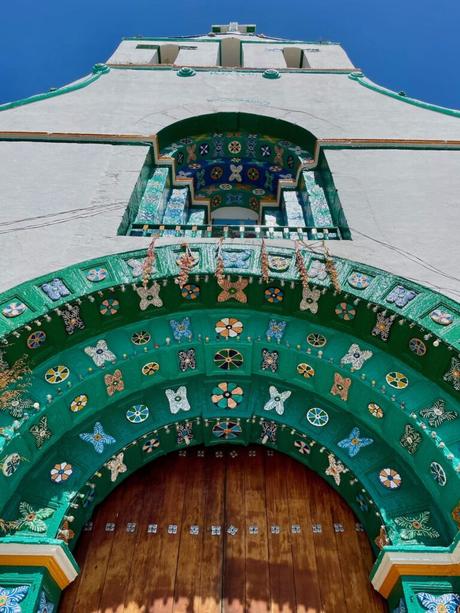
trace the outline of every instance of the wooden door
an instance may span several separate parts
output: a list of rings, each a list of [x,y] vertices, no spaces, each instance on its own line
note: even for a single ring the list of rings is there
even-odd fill
[[[383,601],[373,590],[368,578],[372,563],[371,548],[354,515],[337,494],[318,476],[288,457],[259,447],[243,448],[189,449],[185,455],[174,454],[157,460],[129,478],[95,512],[91,529],[83,532],[75,553],[81,572],[79,578],[65,591],[59,611],[92,613],[215,612],[353,612],[357,611],[378,612],[386,610]]]

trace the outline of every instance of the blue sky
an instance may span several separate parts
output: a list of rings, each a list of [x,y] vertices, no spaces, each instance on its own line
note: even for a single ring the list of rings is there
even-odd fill
[[[458,30],[460,22],[460,2],[456,0],[385,0],[318,0],[314,1],[302,0],[178,0],[168,2],[152,0],[13,0],[2,4],[0,16],[0,102],[14,100],[61,86],[90,72],[92,65],[107,59],[123,36],[142,35],[179,35],[207,33],[212,23],[224,23],[234,20],[243,23],[256,23],[258,32],[279,36],[313,41],[321,39],[341,42],[354,62],[371,79],[394,90],[404,90],[408,95],[445,106],[460,108],[460,38]]]

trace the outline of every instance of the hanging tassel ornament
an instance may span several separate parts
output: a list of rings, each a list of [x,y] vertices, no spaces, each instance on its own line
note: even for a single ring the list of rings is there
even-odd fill
[[[222,249],[223,239],[220,239],[218,245],[217,250],[216,265],[216,269],[215,274],[218,284],[220,285],[224,282],[225,278],[224,271],[224,263],[222,253]]]
[[[309,279],[308,274],[298,241],[296,241],[295,246],[295,259],[296,265],[302,284],[303,289],[308,289]]]
[[[268,253],[267,252],[265,240],[266,239],[262,239],[261,248],[261,273],[262,279],[264,283],[268,283],[269,279]]]
[[[144,259],[142,275],[142,284],[144,288],[147,288],[153,269],[155,265],[156,256],[155,249],[155,244],[157,237],[154,237],[150,243],[147,252],[146,258]]]
[[[185,248],[185,253],[179,256],[178,260],[179,270],[179,274],[174,283],[178,284],[181,289],[187,284],[191,270],[196,263],[196,260],[193,256],[188,244],[184,243],[181,248]]]
[[[325,267],[334,288],[337,292],[341,292],[341,288],[335,263],[333,259],[329,250],[324,241],[323,242],[323,246],[325,258]]]

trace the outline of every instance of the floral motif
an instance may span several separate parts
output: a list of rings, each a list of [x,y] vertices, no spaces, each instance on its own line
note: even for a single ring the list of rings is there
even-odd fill
[[[430,511],[425,511],[411,515],[396,517],[394,521],[399,530],[400,537],[404,540],[412,540],[419,536],[431,538],[437,538],[440,536],[438,532],[429,525],[430,515]]]
[[[403,389],[408,386],[409,381],[407,377],[402,373],[395,371],[386,374],[386,381],[388,385],[397,389]]]
[[[222,256],[225,269],[226,268],[247,269],[249,265],[249,260],[251,255],[251,251],[249,250],[236,251],[222,250]]]
[[[180,386],[177,390],[169,389],[165,389],[165,394],[168,400],[171,414],[177,414],[181,410],[185,411],[189,411],[191,407],[187,398],[187,390],[185,386]]]
[[[383,341],[387,341],[389,337],[391,326],[393,325],[393,321],[390,317],[386,317],[381,313],[377,313],[377,319],[375,324],[371,332],[372,336],[379,336]]]
[[[116,362],[116,355],[111,351],[108,348],[107,342],[103,339],[97,341],[95,348],[94,347],[89,346],[84,348],[84,352],[91,358],[96,365],[100,367],[104,366],[105,362]]]
[[[395,470],[391,468],[383,468],[379,474],[379,479],[381,484],[385,487],[389,489],[398,489],[402,483],[402,479],[399,473]]]
[[[328,460],[329,464],[325,471],[325,474],[333,478],[337,486],[339,486],[341,481],[341,474],[347,471],[346,470],[344,465],[341,462],[337,460],[333,454],[328,454]]]
[[[222,349],[215,353],[214,358],[214,362],[220,369],[225,370],[232,370],[240,368],[244,362],[242,354],[238,351],[234,349]]]
[[[334,382],[331,388],[330,393],[337,396],[344,401],[347,401],[348,397],[349,389],[351,385],[351,378],[343,377],[338,373],[334,373]]]
[[[298,452],[302,455],[308,455],[311,453],[311,449],[309,445],[304,441],[300,440],[296,440],[294,443],[294,447],[296,447]]]
[[[105,268],[101,267],[96,267],[94,268],[89,270],[86,275],[86,278],[90,281],[95,283],[103,280],[107,277],[108,273],[108,272]]]
[[[237,422],[231,421],[220,421],[215,424],[212,429],[213,435],[217,438],[221,438],[225,440],[234,439],[239,437],[242,432],[242,428]]]
[[[400,439],[400,443],[412,456],[416,452],[418,447],[422,440],[421,434],[411,425],[408,423],[405,427],[404,432]]]
[[[47,530],[47,526],[44,520],[50,517],[54,514],[54,509],[47,507],[41,508],[36,511],[33,509],[31,505],[25,502],[21,502],[19,505],[19,512],[21,517],[19,519],[19,529],[25,528],[31,531],[39,533],[45,533]]]
[[[192,422],[188,421],[184,423],[176,425],[177,437],[177,444],[180,445],[185,443],[187,446],[190,445],[191,441],[194,437],[193,430],[193,426]]]
[[[61,525],[58,531],[57,538],[67,543],[74,538],[75,532],[70,529],[69,523],[66,519]],[[46,613],[53,610],[53,606],[49,602],[44,609],[40,608],[37,613],[41,612]],[[43,591],[41,596],[44,596]],[[41,598],[40,603],[43,602]],[[45,600],[45,606],[46,604],[46,598]],[[48,607],[52,607],[51,609]]]
[[[45,415],[40,418],[37,424],[33,425],[29,430],[35,439],[35,443],[37,448],[41,448],[45,442],[47,440],[52,437],[52,433],[48,426],[48,417]]]
[[[70,335],[74,333],[76,330],[85,328],[85,325],[83,321],[80,316],[80,310],[79,306],[75,305],[71,306],[67,304],[67,309],[62,312],[61,316],[63,320],[66,332]]]
[[[145,405],[142,404],[132,405],[132,407],[126,411],[126,417],[129,422],[134,423],[141,423],[147,420],[149,416],[149,408]]]
[[[20,302],[11,302],[5,306],[2,310],[3,315],[8,318],[13,318],[18,316],[22,314],[26,311],[27,307],[24,303]]]
[[[0,613],[21,613],[22,609],[19,603],[26,597],[29,590],[29,586],[21,586],[8,588],[0,586]]]
[[[85,408],[88,402],[88,397],[86,394],[82,394],[74,398],[70,405],[70,410],[73,412],[78,412]]]
[[[315,371],[313,367],[306,363],[299,363],[297,366],[297,373],[301,375],[306,379],[311,378],[315,375]]]
[[[106,385],[108,395],[111,396],[116,392],[124,391],[124,382],[122,377],[122,373],[120,369],[116,369],[113,374],[106,374],[104,377],[104,381]]]
[[[258,169],[254,167],[252,167],[247,170],[247,175],[249,180],[253,181],[257,181],[259,179],[260,175],[260,173]]]
[[[57,365],[59,366],[49,368],[45,374],[45,380],[50,384],[57,384],[62,382],[66,380],[70,375],[70,371],[68,367],[63,365]]]
[[[432,321],[440,325],[447,326],[453,323],[453,315],[450,313],[441,309],[436,309],[429,315]]]
[[[116,439],[110,435],[105,433],[102,426],[100,422],[96,422],[93,428],[93,433],[82,433],[78,436],[84,441],[89,443],[93,445],[95,451],[100,454],[104,451],[104,445],[110,445],[115,443]]]
[[[271,270],[279,272],[285,272],[289,267],[292,259],[287,257],[274,255],[268,255],[268,265]]]
[[[180,351],[178,352],[179,364],[179,369],[183,372],[190,370],[196,370],[196,354],[195,349],[192,349]]]
[[[309,267],[308,272],[308,276],[311,278],[316,278],[321,281],[326,279],[328,275],[325,262],[323,262],[317,259],[313,259]]]
[[[460,360],[455,357],[451,357],[451,365],[447,373],[445,373],[443,377],[444,381],[451,383],[456,391],[460,391]]]
[[[350,321],[354,319],[356,315],[356,308],[348,303],[343,302],[336,305],[335,309],[335,313],[339,319],[346,321]]]
[[[47,336],[45,332],[41,330],[33,332],[28,336],[27,341],[27,347],[30,349],[36,349],[43,345],[46,341]]]
[[[290,391],[279,392],[275,386],[271,385],[269,388],[270,399],[266,402],[264,406],[264,410],[269,411],[274,409],[278,415],[282,415],[284,412],[284,402],[291,396],[292,392]]]
[[[239,141],[233,140],[228,145],[228,149],[230,153],[235,154],[240,153],[241,149],[241,145]]]
[[[369,413],[374,417],[378,419],[380,419],[384,417],[384,413],[382,409],[378,404],[374,403],[369,403],[368,406]]]
[[[146,310],[149,306],[153,306],[158,308],[163,306],[163,302],[159,296],[160,286],[157,282],[153,282],[150,288],[144,287],[137,287],[135,291],[140,298],[139,306],[140,310]]]
[[[9,477],[13,475],[18,469],[23,459],[17,452],[13,452],[15,453],[10,454],[3,459],[0,463],[0,467],[2,471],[2,473],[5,477]]]
[[[408,345],[410,350],[414,353],[419,356],[422,356],[426,354],[427,348],[425,344],[421,339],[417,338],[411,338]]]
[[[63,297],[70,295],[70,292],[61,279],[56,278],[48,282],[41,285],[42,290],[52,301],[56,301]]]
[[[216,333],[225,338],[232,338],[241,335],[243,331],[243,326],[242,322],[235,318],[227,318],[223,318],[216,323],[215,328]]]
[[[277,287],[270,287],[264,290],[264,296],[265,300],[271,304],[277,304],[281,303],[284,299],[284,291]]]
[[[455,593],[447,593],[439,595],[435,595],[425,592],[417,592],[417,597],[422,606],[430,613],[457,613],[460,609],[460,595]]]
[[[307,335],[307,343],[316,348],[320,348],[325,346],[327,342],[327,340],[325,336],[319,333],[311,333]]]
[[[408,289],[402,286],[396,286],[389,294],[386,298],[387,303],[393,303],[400,308],[403,308],[418,295],[416,291]]]
[[[313,407],[308,410],[306,414],[306,418],[308,422],[312,425],[316,427],[322,427],[326,425],[329,420],[329,416],[327,412],[323,409],[319,407]]]
[[[266,337],[269,342],[272,338],[279,342],[282,338],[284,334],[287,325],[287,321],[271,319],[269,322],[266,332]]]
[[[158,371],[160,367],[158,363],[153,361],[147,363],[143,365],[141,371],[144,376],[150,376],[154,375]]]
[[[175,340],[180,341],[184,339],[191,341],[192,339],[191,321],[189,317],[186,317],[181,320],[170,320],[169,323]]]
[[[341,359],[341,364],[351,364],[351,369],[352,371],[361,369],[365,361],[371,358],[373,354],[373,352],[369,350],[361,350],[358,344],[352,344],[345,355]]]
[[[39,606],[37,613],[53,613],[54,609],[54,605],[50,602],[47,600],[46,595],[44,591],[42,591],[40,595]],[[69,539],[65,541],[67,542],[72,539],[74,535],[73,533],[73,536],[69,538]],[[68,522],[63,522],[66,523]]]
[[[144,271],[145,261],[144,259],[136,259],[132,258],[128,260],[127,259],[127,264],[130,266],[132,275],[134,277],[138,277],[142,276]]]
[[[372,277],[364,273],[360,272],[354,271],[349,276],[347,280],[349,285],[357,289],[362,290],[367,288],[372,280]]]
[[[371,445],[374,441],[372,438],[360,438],[360,429],[354,426],[348,438],[342,440],[337,443],[338,447],[342,448],[347,450],[350,457],[354,457],[357,455],[361,448]]]
[[[422,409],[419,413],[422,418],[428,419],[428,423],[432,426],[438,427],[445,421],[451,421],[455,420],[458,416],[458,412],[451,410],[446,410],[446,404],[443,399],[439,399],[434,402],[432,406],[427,408]]]
[[[189,284],[184,285],[181,290],[181,295],[184,299],[192,301],[197,300],[200,295],[200,287],[194,284]]]
[[[144,330],[134,332],[131,337],[131,342],[136,345],[142,345],[146,344],[151,340],[151,336],[149,332]]]
[[[430,472],[433,478],[438,484],[438,485],[442,487],[446,485],[447,481],[447,477],[444,469],[438,462],[434,461],[430,465]]]
[[[54,465],[54,466],[50,471],[51,480],[55,483],[60,483],[68,480],[71,475],[73,474],[73,470],[72,465],[66,462],[62,462]]]
[[[262,444],[273,443],[271,444],[276,444],[277,434],[277,425],[273,422],[269,422],[263,419],[260,424],[261,426],[260,440]]]
[[[318,302],[321,295],[321,291],[316,288],[311,289],[309,286],[303,287],[302,299],[298,308],[303,311],[309,310],[313,314],[317,314],[319,306]]]
[[[147,440],[143,446],[142,451],[149,454],[153,452],[156,447],[157,449],[160,445],[160,441],[159,440],[155,438],[150,438],[152,439]]]
[[[120,304],[118,300],[114,298],[107,298],[101,302],[99,309],[102,316],[108,315],[111,316],[116,314],[119,310]]]
[[[242,402],[244,393],[243,388],[232,382],[221,382],[212,390],[211,401],[220,408],[227,409],[234,409]]]
[[[272,373],[277,372],[279,365],[279,353],[276,351],[270,351],[266,349],[262,349],[262,357],[261,370],[271,370]]]
[[[238,280],[233,282],[226,279],[219,280],[218,283],[222,290],[217,297],[217,302],[225,302],[232,299],[237,301],[241,303],[247,303],[247,297],[243,290],[248,286],[249,280],[242,278]]]
[[[211,178],[215,181],[217,181],[221,179],[223,174],[223,170],[222,168],[218,166],[215,166],[211,169],[210,174]]]
[[[124,461],[124,454],[125,453],[121,452],[108,461],[106,464],[107,469],[110,471],[111,477],[110,476],[111,482],[115,482],[120,474],[127,472],[127,467]]]

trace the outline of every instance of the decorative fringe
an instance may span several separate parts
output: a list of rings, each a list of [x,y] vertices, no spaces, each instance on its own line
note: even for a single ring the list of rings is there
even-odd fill
[[[303,289],[308,288],[309,280],[308,274],[306,269],[305,262],[302,255],[300,245],[298,241],[296,241],[295,246],[295,259],[296,265],[302,284]]]
[[[156,236],[152,238],[147,250],[147,254],[143,264],[142,281],[143,288],[147,288],[156,260],[155,243],[158,237]]]
[[[12,401],[19,399],[25,389],[31,384],[23,379],[31,372],[29,367],[27,364],[27,355],[19,359],[11,366],[3,359],[3,355],[0,353],[0,410],[8,408]],[[16,384],[15,389],[6,389],[15,384]]]
[[[216,265],[216,269],[215,274],[218,284],[220,285],[224,282],[225,278],[224,271],[224,263],[222,253],[223,237],[219,241],[217,249]]]
[[[185,253],[179,256],[179,274],[174,283],[178,284],[181,289],[185,286],[188,281],[191,270],[196,262],[196,261],[187,243],[185,243],[181,246],[185,249]]]
[[[262,239],[261,248],[261,273],[262,279],[264,283],[268,283],[269,279],[268,253],[267,252],[265,240],[266,239]]]
[[[333,259],[329,250],[324,241],[323,242],[323,246],[325,258],[325,264],[326,270],[331,280],[333,286],[336,291],[339,292],[341,291],[341,288],[335,263]]]

